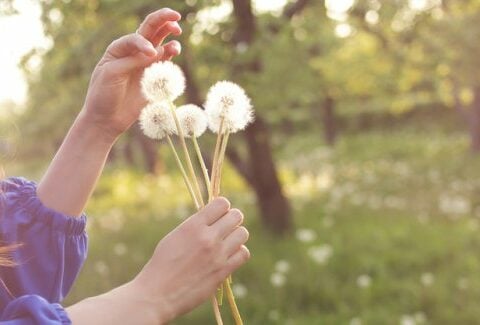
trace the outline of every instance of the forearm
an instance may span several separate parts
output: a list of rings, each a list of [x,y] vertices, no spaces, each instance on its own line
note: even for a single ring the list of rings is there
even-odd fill
[[[37,191],[38,196],[46,206],[68,215],[78,216],[82,213],[89,198],[102,171],[109,152],[115,141],[113,137],[108,135],[100,128],[89,122],[84,114],[80,113],[72,126],[44,176],[40,182]]]
[[[165,315],[158,307],[158,305],[148,301],[134,283],[130,282],[109,292],[99,296],[88,298],[65,309],[66,310],[73,324],[87,324],[91,325],[102,324],[137,324],[141,325],[156,324],[165,324],[172,318]]]

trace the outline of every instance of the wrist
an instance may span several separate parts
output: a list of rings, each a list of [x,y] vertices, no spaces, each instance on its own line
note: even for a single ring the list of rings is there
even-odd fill
[[[74,127],[78,127],[88,137],[95,139],[95,142],[98,143],[111,146],[116,142],[121,133],[111,128],[97,119],[89,115],[86,109],[82,109],[82,110],[77,117],[74,123]]]
[[[154,320],[154,324],[166,324],[173,320],[176,316],[175,312],[168,305],[162,298],[162,295],[157,292],[153,293],[151,292],[152,286],[139,280],[138,277],[133,280],[124,286],[128,296],[135,300],[132,304],[140,306],[144,315],[148,315],[149,319]]]

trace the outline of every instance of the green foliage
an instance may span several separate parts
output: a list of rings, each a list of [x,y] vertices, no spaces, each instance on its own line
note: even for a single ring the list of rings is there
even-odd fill
[[[246,222],[251,234],[249,245],[252,255],[251,261],[233,276],[237,292],[247,292],[237,300],[246,324],[346,324],[358,317],[365,324],[398,324],[402,318],[415,317],[427,324],[475,324],[479,314],[480,284],[477,275],[480,271],[479,202],[480,185],[477,171],[480,166],[480,159],[463,154],[468,144],[466,137],[458,133],[444,134],[436,127],[421,131],[414,128],[395,131],[386,138],[385,133],[376,131],[344,138],[334,150],[318,146],[318,139],[305,135],[293,138],[278,154],[287,192],[293,202],[297,233],[281,240],[270,235],[259,223],[251,201],[252,195],[233,173],[226,177],[225,191],[235,206],[242,208],[246,214]],[[137,173],[112,169],[106,173],[89,207],[90,254],[86,265],[67,302],[73,302],[90,295],[102,292],[130,279],[147,260],[159,239],[193,211],[177,175],[154,178]],[[213,322],[210,306],[207,304],[178,320],[173,324],[205,324]],[[284,277],[284,286],[273,286],[272,277],[280,278]],[[278,261],[286,261],[291,268],[282,272]]]

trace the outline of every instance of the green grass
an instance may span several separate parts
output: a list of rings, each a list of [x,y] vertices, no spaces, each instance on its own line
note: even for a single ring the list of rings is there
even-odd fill
[[[354,324],[356,319],[365,324],[400,324],[401,320],[414,319],[417,324],[476,324],[480,313],[480,174],[480,159],[468,154],[468,140],[463,134],[408,130],[345,136],[334,150],[323,148],[313,135],[293,137],[276,152],[282,178],[294,209],[294,221],[297,233],[282,239],[270,235],[262,226],[256,213],[253,197],[241,180],[229,169],[224,192],[234,204],[246,212],[246,222],[251,234],[249,245],[252,255],[251,261],[234,275],[234,282],[247,292],[237,300],[246,324]],[[163,175],[160,179],[129,171],[111,170],[106,173],[89,207],[90,252],[88,260],[67,302],[71,303],[84,297],[102,292],[130,279],[147,260],[158,240],[180,222],[180,217],[190,214],[192,210],[180,179]],[[214,324],[210,307],[207,303],[173,324]],[[284,283],[275,287],[270,280],[273,273],[280,273]],[[283,273],[275,270],[278,261],[286,261],[291,268]],[[309,241],[301,241],[298,237],[303,233],[315,234]],[[312,258],[312,252],[322,255],[330,249],[331,255]],[[233,323],[224,312],[227,325]]]

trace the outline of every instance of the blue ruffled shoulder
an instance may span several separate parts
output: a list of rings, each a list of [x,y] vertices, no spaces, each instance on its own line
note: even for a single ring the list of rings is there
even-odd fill
[[[65,215],[44,205],[36,194],[37,184],[24,178],[9,178],[0,182],[1,193],[0,198],[0,227],[1,245],[20,244],[12,253],[13,260],[17,265],[13,267],[0,267],[0,278],[5,284],[0,286],[0,312],[4,310],[8,303],[19,297],[27,295],[37,295],[42,297],[50,303],[58,303],[66,296],[78,274],[86,258],[88,237],[85,231],[86,223],[86,216],[77,217]]]

